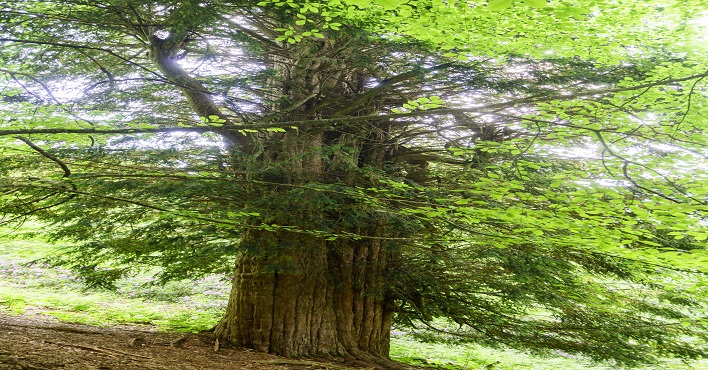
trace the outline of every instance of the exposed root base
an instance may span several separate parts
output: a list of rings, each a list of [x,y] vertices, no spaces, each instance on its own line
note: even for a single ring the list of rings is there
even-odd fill
[[[342,358],[337,360],[329,359],[309,359],[305,360],[289,359],[261,361],[259,362],[274,365],[304,366],[330,370],[352,370],[352,365],[359,369],[362,368],[380,370],[406,370],[413,369],[413,367],[402,364],[389,359],[381,358],[376,358],[372,361],[371,359],[366,360],[351,358]],[[331,362],[336,360],[336,363]]]
[[[377,370],[410,370],[419,368],[394,361],[386,357],[376,355],[367,353],[360,350],[355,350],[343,355],[331,355],[319,357],[313,357],[285,358],[274,360],[259,361],[260,363],[272,365],[283,365],[311,367],[329,370],[352,370],[356,369]],[[238,348],[238,346],[225,345],[224,347]],[[260,351],[255,352],[264,352]]]

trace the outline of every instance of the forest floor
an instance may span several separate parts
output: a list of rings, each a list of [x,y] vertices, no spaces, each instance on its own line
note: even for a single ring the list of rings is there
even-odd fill
[[[297,369],[346,370],[357,368],[346,364],[325,362],[318,360],[292,360],[242,349],[220,348],[215,352],[215,341],[211,333],[192,334],[159,332],[146,327],[128,325],[104,327],[65,323],[37,312],[28,311],[20,315],[5,315],[0,312],[0,370],[47,370],[51,369],[86,370],[220,370],[246,369],[267,370]]]

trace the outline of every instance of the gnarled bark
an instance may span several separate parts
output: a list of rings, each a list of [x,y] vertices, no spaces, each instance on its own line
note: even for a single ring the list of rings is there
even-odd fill
[[[390,254],[380,240],[339,241],[329,242],[298,235],[258,231],[249,235],[250,242],[262,244],[277,243],[279,238],[297,238],[300,245],[272,257],[243,253],[237,260],[232,290],[226,314],[215,330],[222,342],[285,356],[331,356],[367,360],[387,358],[392,314],[392,302],[386,299],[384,273]],[[262,245],[266,249],[272,246]]]

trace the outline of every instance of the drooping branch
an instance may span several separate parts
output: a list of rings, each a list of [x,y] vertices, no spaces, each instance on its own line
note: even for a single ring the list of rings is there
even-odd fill
[[[37,40],[6,38],[0,38],[0,42],[9,42],[29,44],[44,45],[67,48],[87,50],[96,50],[110,55],[151,74],[159,76],[156,72],[149,69],[144,66],[118,54],[111,50],[105,48],[92,46],[73,43],[41,41]]]
[[[65,163],[56,157],[47,152],[35,144],[27,138],[20,136],[16,136],[15,138],[22,141],[41,155],[58,164],[64,173],[63,178],[67,178],[71,175],[71,171]],[[10,223],[14,221],[28,216],[32,214],[64,204],[76,197],[76,193],[69,193],[66,198],[55,203],[39,207],[26,211],[21,212],[21,214],[15,217],[0,222],[0,225]],[[63,192],[64,191],[54,191],[43,197],[31,200],[31,202],[27,202],[27,205],[48,199]],[[76,185],[69,180],[68,183],[72,191],[76,191],[77,189]]]
[[[39,134],[94,134],[98,135],[125,134],[165,133],[188,132],[202,133],[209,132],[218,132],[218,129],[213,127],[176,127],[174,128],[136,128],[114,129],[97,129],[93,128],[77,129],[61,128],[39,129],[14,129],[0,130],[0,136],[20,135]],[[247,128],[246,124],[238,127],[242,129]]]
[[[9,75],[14,78],[16,75],[23,76],[28,78],[42,87],[42,88],[47,94],[53,102],[60,105],[62,104],[55,96],[49,87],[43,82],[39,79],[28,73],[27,73],[0,68],[0,72],[5,73]]]
[[[346,107],[338,111],[333,115],[338,116],[344,116],[354,111],[359,107],[368,103],[380,94],[391,88],[396,84],[407,80],[423,76],[427,73],[439,70],[453,66],[453,63],[446,63],[428,68],[411,70],[389,78],[382,81],[375,87],[369,90]]]
[[[21,189],[42,189],[55,191],[54,195],[62,193],[70,195],[59,203],[41,208],[47,209],[64,203],[77,196],[81,196],[114,201],[160,212],[181,218],[194,220],[210,224],[224,225],[236,228],[244,229],[274,231],[276,230],[287,233],[314,236],[322,238],[330,238],[354,240],[378,240],[397,241],[418,242],[422,241],[429,242],[462,242],[467,240],[450,238],[440,239],[422,239],[418,237],[393,237],[362,235],[351,232],[327,232],[318,230],[304,229],[297,226],[289,225],[261,224],[253,224],[245,222],[199,215],[193,212],[169,208],[142,200],[138,200],[130,198],[79,190],[72,185],[69,189],[62,183],[57,186],[53,184],[6,184],[0,183],[0,188]]]
[[[656,170],[636,161],[630,159],[625,156],[618,153],[610,147],[600,131],[594,130],[590,130],[596,137],[603,148],[603,151],[608,153],[612,156],[622,161],[622,169],[623,177],[635,187],[644,191],[662,198],[674,203],[682,203],[680,200],[641,185],[630,175],[628,169],[629,165],[634,165],[639,167],[654,174],[671,186],[671,188],[685,197],[685,198],[702,205],[706,205],[706,202],[694,197],[682,190],[676,183],[672,181],[665,175]]]
[[[70,176],[71,172],[67,165],[60,160],[56,157],[45,151],[39,147],[27,138],[20,136],[15,136],[15,138],[21,140],[31,148],[36,151],[43,156],[51,160],[56,163],[60,166],[64,173],[63,177],[65,178]]]
[[[111,86],[115,85],[115,79],[113,74],[95,58],[91,56],[87,53],[81,49],[77,49],[77,51],[93,62],[107,77],[110,82]]]
[[[125,23],[107,22],[102,21],[99,19],[83,19],[75,17],[65,16],[54,14],[45,14],[34,12],[3,9],[0,10],[0,14],[7,14],[13,17],[25,16],[29,19],[43,19],[80,24],[91,25],[103,27],[124,27]],[[158,24],[134,24],[134,26],[140,26],[145,27],[158,26]]]

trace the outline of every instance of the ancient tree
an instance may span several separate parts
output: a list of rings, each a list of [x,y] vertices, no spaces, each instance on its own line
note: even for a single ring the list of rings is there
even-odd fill
[[[707,232],[700,216],[706,205],[704,125],[700,111],[705,102],[705,51],[669,42],[698,28],[690,5],[666,8],[632,1],[626,7],[539,1],[512,2],[356,1],[321,3],[305,1],[32,1],[6,1],[1,9],[2,93],[0,209],[7,224],[33,217],[48,222],[50,237],[80,241],[75,252],[61,259],[81,271],[88,283],[107,286],[129,268],[160,266],[159,279],[183,278],[233,268],[233,288],[225,314],[214,330],[219,342],[287,356],[337,356],[386,367],[392,324],[429,327],[466,340],[536,349],[559,349],[630,364],[653,361],[655,355],[703,356],[704,326],[695,313],[703,308],[698,292]],[[680,285],[658,288],[669,274],[686,278]],[[660,38],[646,25],[667,16]]]

